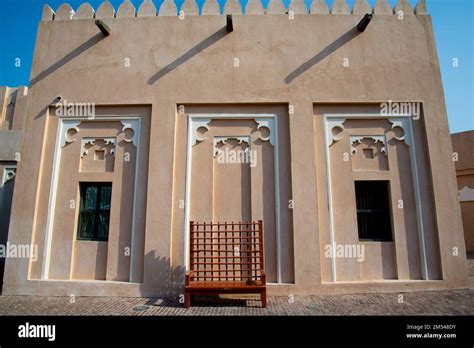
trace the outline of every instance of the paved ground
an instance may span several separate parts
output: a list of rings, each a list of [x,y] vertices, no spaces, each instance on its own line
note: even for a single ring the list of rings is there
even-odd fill
[[[184,309],[177,299],[145,298],[120,298],[86,297],[76,298],[75,303],[70,303],[70,298],[64,297],[4,296],[0,296],[0,315],[417,315],[474,315],[474,259],[471,254],[469,261],[470,279],[470,289],[466,290],[403,293],[403,303],[399,303],[399,294],[330,295],[295,297],[292,303],[289,298],[277,297],[269,297],[268,309],[261,309],[259,301],[239,299],[221,299],[217,300],[201,299],[197,300],[189,310]]]

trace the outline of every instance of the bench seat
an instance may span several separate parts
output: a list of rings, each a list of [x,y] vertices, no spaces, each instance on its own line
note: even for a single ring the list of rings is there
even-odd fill
[[[185,284],[185,307],[190,308],[192,295],[246,294],[256,294],[260,295],[262,307],[266,308],[266,279],[263,264],[263,233],[262,220],[257,222],[241,223],[198,223],[190,222],[190,271],[186,273]]]
[[[192,289],[196,291],[199,290],[206,290],[210,289],[226,291],[227,290],[233,290],[242,289],[242,291],[251,290],[265,289],[266,287],[262,281],[258,281],[252,284],[245,281],[205,281],[201,282],[193,282],[188,286],[185,287],[188,289]]]
[[[262,280],[252,281],[191,281],[193,272],[189,272],[186,274],[185,297],[185,307],[189,308],[191,304],[191,295],[212,295],[216,296],[220,294],[259,294],[262,303],[262,307],[266,309],[266,294],[265,273],[262,274]]]

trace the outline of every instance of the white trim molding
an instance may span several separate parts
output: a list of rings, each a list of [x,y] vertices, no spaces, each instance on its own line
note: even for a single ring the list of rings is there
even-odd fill
[[[459,197],[460,202],[463,202],[474,201],[474,189],[464,185],[462,189],[458,191]]]
[[[82,121],[83,120],[73,119],[63,119],[59,131],[59,147],[62,148],[68,144],[73,142],[77,139],[71,137],[69,134],[70,129],[71,130],[75,130],[76,134],[80,132],[78,127]]]
[[[87,116],[79,117],[66,116],[62,117],[58,117],[58,122],[54,157],[49,199],[49,207],[46,227],[45,246],[45,255],[43,259],[43,263],[41,279],[45,280],[49,279],[52,240],[58,184],[59,171],[61,159],[61,150],[68,144],[78,140],[72,137],[67,133],[73,128],[79,134],[79,126],[81,122],[109,121],[121,122],[123,126],[122,132],[130,127],[134,132],[133,139],[123,139],[133,143],[137,149],[135,167],[134,192],[133,199],[132,221],[130,274],[129,281],[134,282],[135,259],[134,256],[136,252],[136,219],[137,189],[140,165],[140,125],[141,121],[139,116],[128,116],[103,115],[92,118]],[[111,142],[115,147],[116,138],[93,138],[96,139],[102,139]],[[83,153],[84,140],[82,140],[81,151],[81,157]]]
[[[116,139],[111,137],[105,138],[85,137],[81,139],[81,158],[88,154],[88,149],[85,147],[90,146],[92,146],[96,144],[96,142],[101,140],[103,141],[105,146],[112,145],[110,152],[111,155],[115,155]]]
[[[345,121],[345,118],[338,117],[334,117],[330,119],[326,119],[325,125],[327,130],[326,135],[326,140],[327,144],[330,144],[327,146],[331,146],[334,142],[338,141],[342,138],[340,134],[345,130],[343,125]],[[335,134],[334,130],[338,130],[340,131],[336,134]]]
[[[14,165],[8,165],[3,168],[2,179],[2,180],[0,184],[0,202],[3,202],[3,197],[5,193],[5,189],[4,186],[9,182],[15,178],[16,174],[16,166]],[[12,199],[13,197],[9,198]]]
[[[197,132],[198,129],[203,128],[207,131],[209,130],[209,126],[208,125],[211,121],[211,119],[207,117],[203,118],[197,119],[195,121],[191,122],[190,140],[191,146],[192,148],[198,142],[200,142],[206,140],[206,137],[201,137]]]
[[[356,149],[357,145],[362,143],[362,140],[367,139],[372,140],[374,143],[375,146],[379,141],[383,145],[380,151],[381,152],[386,156],[387,156],[387,146],[386,139],[385,135],[371,136],[373,135],[365,135],[363,136],[350,136],[351,152],[352,155],[356,153]]]
[[[402,135],[397,137],[394,132],[394,137],[396,140],[403,141],[408,145],[407,139],[405,136],[406,122],[404,118],[399,118],[393,117],[395,118],[390,118],[388,119],[391,124],[392,124],[391,129],[393,131],[398,128],[399,129],[404,133]]]
[[[0,186],[3,186],[8,182],[14,178],[16,174],[16,166],[8,166],[4,167],[2,179],[2,185]]]
[[[391,129],[393,131],[397,128],[402,131],[402,135],[394,136],[396,140],[402,141],[410,148],[410,161],[415,198],[419,244],[421,263],[421,273],[424,280],[428,280],[428,266],[425,240],[425,236],[419,176],[416,158],[416,151],[413,133],[412,116],[407,114],[393,116],[376,113],[338,113],[336,114],[324,114],[324,124],[326,156],[326,168],[328,191],[329,217],[329,237],[331,245],[335,244],[334,221],[334,214],[332,194],[332,186],[331,163],[329,149],[332,144],[342,139],[342,133],[344,130],[344,122],[348,119],[386,119],[392,124]],[[331,276],[332,282],[337,282],[336,258],[332,255],[331,260]],[[350,140],[352,149],[353,140],[358,141],[357,137],[350,136]],[[388,150],[384,135],[384,148]],[[378,139],[377,137],[371,136],[363,136],[366,137]],[[340,131],[335,134],[335,130]]]
[[[261,128],[267,128],[269,132],[268,136],[258,138],[262,141],[268,141],[274,148],[274,165],[275,187],[274,191],[275,195],[275,213],[276,255],[277,263],[276,267],[277,277],[277,282],[280,283],[282,278],[281,271],[281,236],[280,213],[280,192],[278,138],[278,120],[276,114],[257,114],[251,113],[247,114],[209,113],[201,114],[188,114],[188,136],[186,160],[185,206],[184,239],[184,258],[183,263],[185,267],[183,278],[184,283],[184,275],[189,266],[189,240],[190,202],[190,194],[192,159],[192,149],[197,143],[206,139],[197,133],[198,128],[204,128],[209,131],[209,123],[215,119],[245,119],[254,120],[257,124],[257,131]],[[226,138],[243,138],[241,137],[231,136]],[[216,139],[214,139],[214,150],[216,143]]]
[[[123,141],[127,142],[131,142],[134,146],[138,148],[139,140],[140,124],[140,120],[135,118],[136,119],[132,119],[128,118],[129,119],[123,119],[119,121],[123,124],[122,132],[126,133],[124,132],[129,129],[133,131],[133,136],[130,138],[124,137]]]
[[[274,147],[277,141],[276,117],[271,118],[265,117],[256,117],[255,120],[257,123],[257,130],[260,130],[260,128],[267,128],[269,132],[269,136],[265,137],[260,136],[259,140],[264,141],[269,141],[269,143]]]
[[[246,143],[247,145],[246,149],[243,151],[248,152],[250,148],[250,136],[214,136],[213,143],[213,153],[215,158],[219,153],[221,151],[217,148],[219,144],[225,145],[230,140],[235,140],[240,146],[242,143]]]

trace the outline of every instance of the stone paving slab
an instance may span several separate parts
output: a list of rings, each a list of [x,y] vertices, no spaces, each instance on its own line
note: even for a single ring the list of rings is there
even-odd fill
[[[190,309],[184,309],[182,303],[176,298],[128,298],[106,297],[77,297],[72,304],[69,297],[9,296],[0,296],[0,315],[102,315],[106,316],[135,315],[183,315],[187,316],[202,315],[257,315],[261,316],[270,315],[282,316],[295,315],[474,315],[474,259],[469,258],[470,288],[465,290],[367,294],[341,295],[297,296],[291,298],[283,297],[269,297],[267,309],[260,308],[260,301],[247,298],[240,299],[218,298],[220,299],[204,298],[196,299]],[[399,294],[403,295],[403,302],[399,303],[400,299]]]
[[[124,298],[102,297],[80,297],[75,299],[75,303],[70,303],[70,297],[5,296],[0,297],[0,315],[161,315],[308,315],[474,315],[474,291],[470,290],[449,291],[417,292],[403,293],[403,303],[399,303],[399,293],[383,294],[306,296],[293,298],[279,297],[270,297],[266,309],[260,308],[260,301],[248,299],[208,299],[202,298],[196,300],[190,309],[184,309],[182,304],[176,299],[166,298]]]

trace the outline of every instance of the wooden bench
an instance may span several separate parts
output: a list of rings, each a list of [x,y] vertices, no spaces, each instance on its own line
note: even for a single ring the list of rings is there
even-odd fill
[[[264,267],[263,236],[263,224],[261,220],[257,222],[203,223],[190,222],[190,270],[186,273],[185,284],[185,307],[190,308],[192,295],[217,295],[226,293],[239,294],[246,294],[251,293],[260,295],[262,307],[266,308],[266,284]]]

